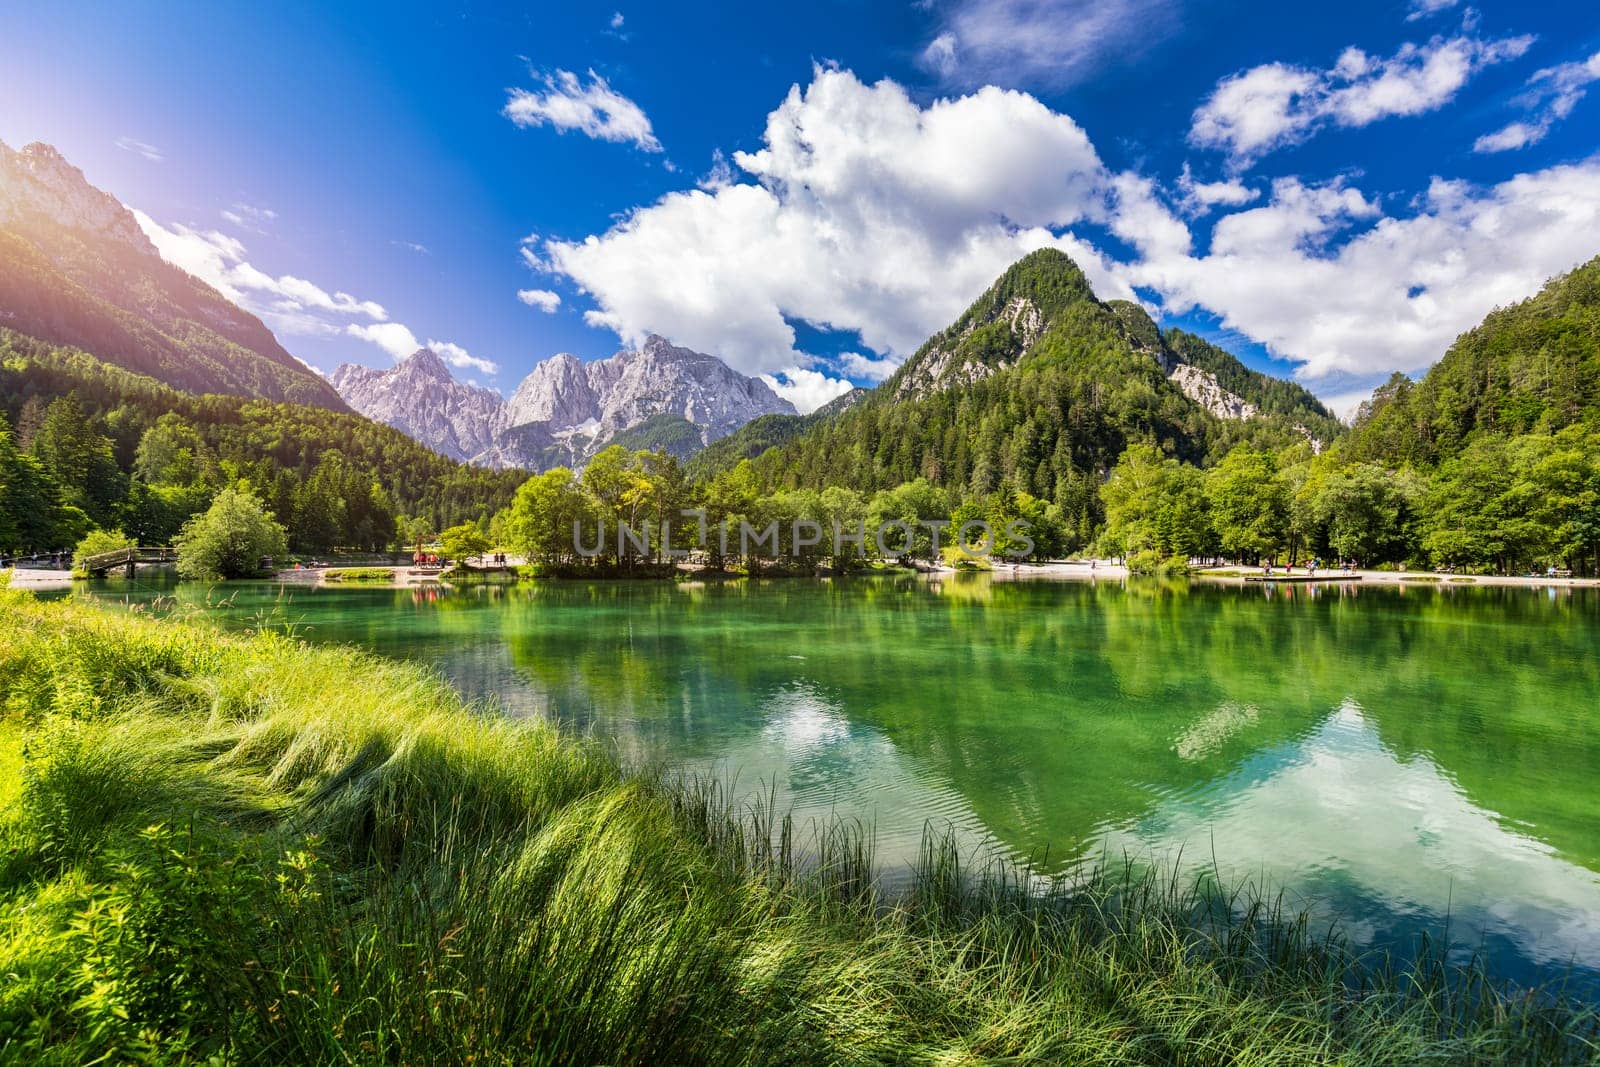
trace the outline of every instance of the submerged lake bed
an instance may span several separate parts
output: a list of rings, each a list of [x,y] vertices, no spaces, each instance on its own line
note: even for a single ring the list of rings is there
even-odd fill
[[[1600,594],[1590,590],[1497,588],[1221,587],[1198,583],[997,581],[987,575],[723,583],[561,582],[505,588],[322,589],[265,582],[216,585],[105,581],[76,595],[143,604],[158,612],[202,613],[232,628],[286,627],[310,641],[347,643],[434,666],[468,697],[490,700],[507,715],[546,717],[608,742],[628,759],[732,779],[742,794],[771,796],[800,822],[840,817],[866,825],[885,865],[908,862],[928,829],[953,831],[960,843],[1057,872],[1124,856],[1255,885],[1338,926],[1356,945],[1403,949],[1420,934],[1448,931],[1460,957],[1481,953],[1495,975],[1521,983],[1569,977],[1588,990],[1600,983],[1600,742],[1591,724],[1600,701]]]

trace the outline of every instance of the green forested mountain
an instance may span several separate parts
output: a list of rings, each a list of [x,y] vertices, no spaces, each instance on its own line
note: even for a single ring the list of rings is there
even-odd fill
[[[1429,467],[1457,456],[1473,441],[1486,435],[1548,434],[1575,425],[1600,426],[1600,256],[1567,274],[1553,279],[1533,298],[1492,312],[1479,326],[1462,335],[1420,382],[1397,374],[1363,406],[1343,451],[1350,458]]]
[[[378,548],[491,514],[505,505],[526,473],[473,468],[438,455],[391,427],[327,408],[212,394],[195,396],[79,352],[0,329],[0,508],[12,521],[0,524],[0,551],[70,547],[90,526],[119,527],[143,543],[165,543],[189,515],[204,509],[218,489],[241,480],[249,482],[289,531],[292,548],[316,552],[337,546]]]
[[[648,417],[644,422],[620,432],[610,442],[632,451],[664,452],[681,461],[686,460],[702,448],[701,429],[679,415],[671,413],[662,413]]]
[[[16,152],[0,142],[0,325],[53,343],[92,352],[102,359],[191,393],[219,393],[311,404],[345,412],[346,405],[322,378],[285,351],[265,325],[210,286],[163,260],[126,207],[89,183],[49,145],[35,144]]]
[[[754,423],[695,459],[693,473],[716,489],[742,478],[770,494],[838,486],[875,495],[915,484],[944,496],[946,506],[1006,515],[1042,504],[1052,543],[1060,549],[1127,556],[1142,568],[1182,568],[1188,559],[1221,554],[1239,560],[1322,558],[1499,573],[1600,572],[1600,259],[1552,281],[1536,297],[1490,314],[1417,383],[1398,377],[1378,392],[1348,434],[1305,389],[1249,370],[1230,354],[1190,333],[1159,330],[1137,304],[1096,301],[1080,271],[1059,253],[1041,252],[1016,264],[951,327],[928,341],[887,383],[844,411]]]
[[[1600,263],[1599,258],[1550,282],[1536,297],[1493,313],[1460,338],[1420,382],[1397,375],[1364,406],[1354,428],[1319,455],[1241,448],[1204,472],[1142,447],[1129,449],[1100,491],[1106,522],[1100,546],[1159,562],[1220,551],[1244,560],[1314,556],[1482,573],[1600,573]],[[1294,398],[1262,394],[1262,409]],[[1180,350],[1189,341],[1168,338]]]
[[[752,444],[771,445],[754,463],[759,478],[771,487],[845,486],[869,492],[924,478],[933,485],[978,499],[1004,487],[1057,503],[1080,530],[1099,522],[1098,487],[1124,450],[1137,441],[1194,464],[1215,459],[1240,442],[1281,449],[1313,437],[1324,443],[1338,432],[1338,422],[1308,392],[1248,370],[1219,349],[1187,334],[1164,335],[1137,304],[1099,301],[1069,256],[1043,249],[1016,263],[949,328],[934,336],[886,382],[843,411],[799,420],[758,420],[698,457],[694,469],[702,477],[751,454]],[[1189,394],[1206,388],[1249,417],[1221,418]]]
[[[842,413],[871,394],[870,390],[858,387],[806,415],[786,415],[778,414],[759,416],[732,433],[714,441],[693,455],[686,464],[686,470],[693,479],[703,481],[730,469],[742,460],[754,459],[769,449],[791,442],[815,425]]]

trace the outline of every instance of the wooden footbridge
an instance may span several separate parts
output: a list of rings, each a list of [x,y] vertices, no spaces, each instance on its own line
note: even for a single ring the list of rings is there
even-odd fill
[[[101,553],[85,558],[79,569],[94,577],[103,577],[109,572],[117,568],[124,568],[127,577],[133,577],[137,566],[143,564],[174,563],[177,559],[177,550],[170,547],[133,547]]]

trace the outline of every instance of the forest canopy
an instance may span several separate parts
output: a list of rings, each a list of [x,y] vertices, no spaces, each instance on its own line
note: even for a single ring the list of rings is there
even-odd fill
[[[379,550],[432,537],[437,530],[490,515],[507,503],[526,473],[473,468],[436,454],[392,427],[324,408],[219,395],[190,395],[75,350],[59,348],[0,329],[0,552],[71,549],[92,528],[119,529],[143,544],[168,544],[191,516],[205,511],[219,491],[243,482],[286,529],[290,550],[315,553],[337,548]]]

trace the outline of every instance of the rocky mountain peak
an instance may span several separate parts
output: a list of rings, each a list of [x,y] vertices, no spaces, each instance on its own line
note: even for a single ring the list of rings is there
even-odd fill
[[[1018,363],[1069,309],[1085,303],[1101,308],[1084,274],[1068,255],[1054,248],[1043,248],[1028,254],[1009,267],[952,325],[929,339],[890,380],[890,394],[904,399],[948,388],[965,386]]]
[[[60,226],[114,239],[152,256],[157,253],[131,213],[120,201],[90,184],[80,169],[68,162],[53,146],[35,141],[17,152],[0,141],[0,224],[23,223]]]
[[[351,407],[366,417],[389,424],[445,455],[465,461],[491,447],[504,425],[504,402],[497,392],[457,382],[442,359],[429,348],[421,348],[389,370],[379,370],[355,364],[342,364],[328,377],[331,384]]]
[[[423,347],[401,361],[395,367],[395,372],[428,379],[442,383],[454,383],[454,379],[449,369],[440,356],[431,349]]]
[[[637,349],[626,349],[588,364],[569,353],[560,353],[538,363],[508,399],[457,384],[435,352],[420,350],[389,371],[380,372],[352,365],[341,366],[331,377],[332,384],[355,410],[401,429],[442,452],[494,466],[520,466],[541,469],[556,463],[579,466],[618,435],[663,418],[687,421],[705,444],[764,414],[794,414],[794,408],[759,379],[741,375],[713,356],[677,346],[653,334]]]
[[[566,428],[576,427],[599,419],[600,407],[584,365],[577,357],[569,353],[560,353],[537,364],[518,386],[506,406],[505,419],[508,427],[536,423],[546,423]]]

